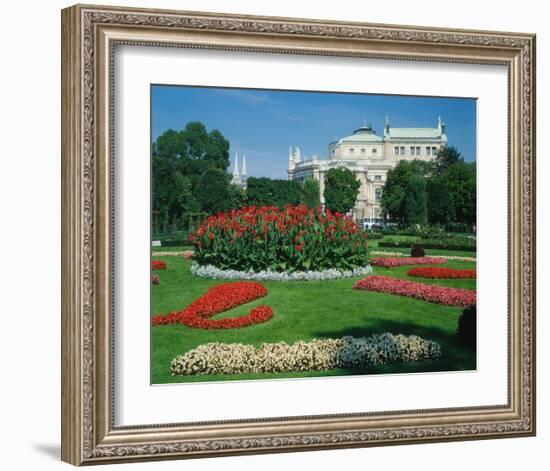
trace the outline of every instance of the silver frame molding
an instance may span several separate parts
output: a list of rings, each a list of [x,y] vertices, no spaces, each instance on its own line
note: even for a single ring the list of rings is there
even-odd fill
[[[207,13],[78,5],[62,10],[62,459],[75,465],[289,451],[525,436],[535,435],[535,36],[530,34],[461,30]],[[113,384],[113,228],[113,51],[116,44],[232,50],[247,52],[281,53],[503,65],[507,67],[509,87],[508,199],[509,321],[508,403],[501,406],[278,418],[179,424],[154,424],[135,427],[114,427]]]

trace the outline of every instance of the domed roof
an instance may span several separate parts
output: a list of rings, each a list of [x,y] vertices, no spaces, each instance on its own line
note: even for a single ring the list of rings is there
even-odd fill
[[[383,138],[377,135],[370,124],[366,125],[366,124],[353,131],[353,134],[342,138],[337,142],[382,142]]]

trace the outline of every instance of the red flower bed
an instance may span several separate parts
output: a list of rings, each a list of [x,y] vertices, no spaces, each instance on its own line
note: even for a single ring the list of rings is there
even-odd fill
[[[354,285],[354,289],[358,289],[386,293],[410,297],[435,303],[453,306],[466,307],[476,304],[476,291],[472,290],[423,284],[412,281],[393,278],[385,276],[370,276],[361,280]]]
[[[167,265],[165,261],[159,260],[152,260],[152,270],[162,270],[166,269]]]
[[[194,260],[200,265],[212,265],[222,269],[288,272],[304,270],[350,269],[367,264],[367,234],[350,218],[342,214],[328,210],[314,209],[302,204],[297,206],[287,205],[283,208],[268,206],[259,207],[251,206],[220,213],[207,218],[196,232],[192,232],[189,236],[195,247]]]
[[[409,276],[426,278],[437,279],[476,279],[476,270],[463,270],[440,267],[418,267],[410,269],[407,273]]]
[[[377,258],[372,258],[370,263],[373,265],[387,268],[405,266],[409,265],[432,264],[443,264],[447,262],[447,258],[437,257],[413,257],[391,258],[383,258],[375,257]]]
[[[267,289],[259,283],[250,281],[240,281],[218,285],[212,288],[182,311],[169,313],[168,315],[157,315],[152,319],[153,326],[180,323],[184,324],[190,327],[206,329],[226,329],[243,327],[264,322],[273,317],[273,308],[263,305],[253,308],[248,315],[235,318],[229,318],[214,320],[208,319],[216,314],[223,312],[267,295]]]

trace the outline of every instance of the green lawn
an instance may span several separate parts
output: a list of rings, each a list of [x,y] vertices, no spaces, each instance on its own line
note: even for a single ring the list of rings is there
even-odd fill
[[[420,372],[433,371],[468,370],[476,368],[476,352],[465,347],[456,339],[457,321],[462,309],[386,294],[353,290],[352,286],[359,278],[321,282],[263,282],[270,292],[266,297],[219,315],[215,318],[245,315],[254,306],[266,304],[274,308],[275,316],[268,322],[239,329],[213,331],[189,328],[178,324],[152,328],[152,383],[161,383],[218,380],[342,375],[347,374]],[[233,375],[170,376],[170,362],[174,357],[207,342],[240,342],[258,345],[265,342],[308,340],[315,338],[349,336],[361,337],[384,332],[414,334],[437,341],[443,348],[443,356],[440,360],[401,364],[387,365],[367,370],[339,369],[325,372]],[[159,257],[167,262],[169,268],[159,272],[161,284],[153,287],[153,315],[183,309],[211,287],[224,282],[194,277],[189,270],[191,262],[179,257]],[[475,289],[475,280],[427,280],[413,278],[417,281],[441,285]],[[387,269],[375,267],[375,273],[404,278],[409,267]],[[474,263],[452,261],[444,266],[455,268],[476,268]],[[463,253],[453,251],[448,254],[459,255]],[[439,255],[443,251],[432,251]]]

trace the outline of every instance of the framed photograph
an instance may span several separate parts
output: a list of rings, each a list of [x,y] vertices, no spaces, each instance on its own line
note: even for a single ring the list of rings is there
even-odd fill
[[[75,465],[211,456],[527,436],[535,435],[535,35],[222,14],[76,5],[62,11],[62,270],[62,459]]]

